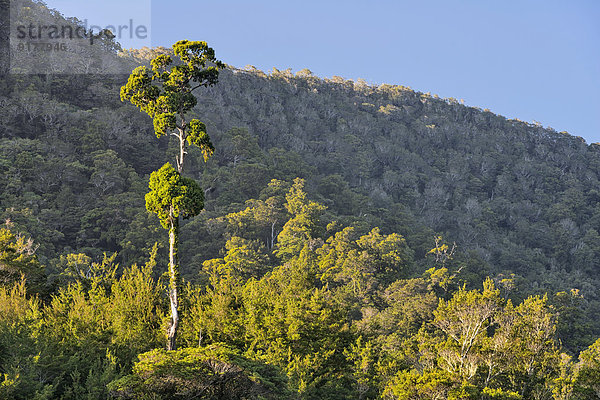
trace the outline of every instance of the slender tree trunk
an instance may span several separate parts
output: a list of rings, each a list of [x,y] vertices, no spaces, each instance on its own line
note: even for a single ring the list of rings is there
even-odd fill
[[[171,216],[172,223],[169,232],[169,242],[170,246],[169,261],[169,270],[170,278],[168,292],[170,302],[171,314],[171,322],[167,332],[167,350],[176,350],[176,344],[177,330],[179,321],[178,308],[178,300],[179,274],[178,251],[179,223],[179,217],[175,218]]]
[[[177,136],[179,140],[179,155],[177,158],[177,169],[180,174],[183,172],[183,164],[184,158],[187,153],[185,149],[185,140],[186,138],[184,129],[179,129],[179,135]],[[183,120],[182,122],[183,126],[185,126],[185,122]]]
[[[270,245],[269,249],[273,249],[275,240],[275,225],[277,221],[276,219],[271,225],[271,238]]]
[[[175,350],[176,346],[177,330],[179,321],[178,306],[178,293],[180,274],[178,256],[179,222],[179,217],[175,218],[171,210],[171,227],[169,231],[169,242],[170,246],[169,259],[169,273],[170,277],[168,293],[170,302],[171,316],[171,322],[167,334],[167,350]],[[180,175],[183,170],[183,161],[186,153],[185,148],[185,143],[184,130],[180,128],[178,137],[180,142],[180,153],[177,162],[177,170]]]

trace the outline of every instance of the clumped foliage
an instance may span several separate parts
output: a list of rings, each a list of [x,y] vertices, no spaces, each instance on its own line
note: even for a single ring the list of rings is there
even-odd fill
[[[291,393],[286,387],[286,379],[276,369],[260,362],[254,361],[241,356],[234,350],[226,346],[217,344],[203,348],[188,348],[175,351],[155,350],[141,354],[133,369],[133,374],[110,383],[108,387],[113,397],[125,399],[151,398],[156,399],[193,399],[214,400],[226,398],[234,400],[269,399],[283,399],[292,398]]]
[[[169,229],[173,222],[173,218],[179,218],[180,214],[184,219],[198,215],[204,207],[204,194],[197,182],[192,179],[181,176],[168,162],[160,169],[151,174],[149,184],[150,192],[146,194],[146,209],[151,212],[156,213],[164,229]]]
[[[213,86],[218,82],[219,70],[225,67],[223,63],[216,59],[214,50],[208,46],[206,42],[182,40],[174,44],[172,48],[175,61],[170,54],[159,54],[150,61],[151,71],[145,66],[136,67],[130,75],[126,84],[120,88],[120,97],[122,101],[129,101],[152,118],[155,133],[158,138],[164,135],[172,134],[178,138],[180,143],[180,152],[177,158],[177,169],[181,174],[184,164],[184,157],[187,153],[185,143],[196,146],[202,151],[205,161],[214,153],[214,148],[206,131],[206,127],[204,123],[196,119],[187,120],[185,115],[197,105],[197,100],[193,91],[201,87]],[[176,59],[179,63],[175,64]]]
[[[37,293],[44,292],[45,280],[45,273],[42,265],[40,265],[34,254],[36,250],[35,244],[31,238],[26,239],[23,235],[18,234],[16,235],[9,229],[10,221],[7,221],[7,228],[0,228],[0,285],[9,286],[13,283],[21,281],[22,277],[27,277],[30,290]]]
[[[108,396],[107,384],[129,370],[137,354],[159,346],[164,340],[159,328],[163,325],[165,306],[161,288],[152,277],[155,252],[144,267],[133,266],[125,269],[118,279],[112,272],[112,266],[104,264],[104,272],[88,278],[81,276],[61,287],[48,302],[42,303],[37,297],[26,295],[26,281],[17,282],[12,287],[0,286],[0,399],[102,399]]]

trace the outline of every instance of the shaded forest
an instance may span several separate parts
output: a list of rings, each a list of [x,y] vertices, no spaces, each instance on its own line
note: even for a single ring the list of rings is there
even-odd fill
[[[181,349],[171,353],[162,350],[168,315],[166,292],[167,239],[158,220],[143,206],[150,173],[176,157],[178,144],[167,136],[157,139],[150,118],[118,98],[127,75],[7,75],[0,78],[0,271],[0,399],[206,398],[399,399],[596,399],[600,392],[600,233],[600,147],[563,132],[516,120],[403,87],[313,76],[310,70],[261,72],[250,66],[242,69],[230,67],[220,72],[218,84],[198,92],[198,104],[191,113],[205,122],[216,152],[205,164],[201,151],[191,149],[184,174],[199,181],[205,192],[205,210],[181,226],[180,253],[185,289],[182,296]],[[121,51],[116,42],[109,47],[132,65],[144,63],[167,49]],[[36,2],[35,12],[48,12]]]

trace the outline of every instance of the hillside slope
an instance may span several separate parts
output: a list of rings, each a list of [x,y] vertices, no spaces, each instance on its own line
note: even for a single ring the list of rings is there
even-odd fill
[[[597,275],[600,258],[600,216],[597,204],[599,197],[599,146],[586,144],[583,139],[520,121],[507,119],[491,112],[461,105],[455,99],[440,99],[402,87],[386,85],[375,87],[334,78],[322,80],[305,73],[274,72],[268,76],[258,71],[235,71],[223,74],[220,84],[202,97],[198,113],[204,116],[213,131],[225,131],[233,127],[246,127],[266,152],[275,147],[298,154],[315,172],[307,174],[317,187],[331,175],[340,175],[348,188],[369,198],[368,204],[344,204],[344,198],[331,198],[338,190],[320,194],[330,198],[329,206],[341,215],[360,215],[368,220],[373,209],[381,208],[390,210],[398,204],[409,209],[411,214],[425,225],[455,241],[462,250],[473,250],[488,263],[493,273],[512,272],[526,277],[534,288],[562,281],[583,289],[582,283]]]

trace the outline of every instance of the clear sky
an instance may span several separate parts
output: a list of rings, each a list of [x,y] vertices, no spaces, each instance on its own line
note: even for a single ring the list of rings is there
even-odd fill
[[[251,65],[263,70],[292,68],[294,72],[307,67],[320,77],[341,76],[348,79],[361,78],[372,84],[388,83],[409,86],[416,90],[464,100],[467,105],[487,108],[498,114],[531,122],[538,121],[557,130],[584,137],[588,142],[600,142],[600,0],[421,0],[321,1],[223,0],[216,1],[192,0],[107,0],[100,2],[76,0],[48,0],[47,4],[70,16],[95,19],[106,25],[142,15],[151,9],[151,42],[153,46],[169,46],[179,39],[206,40],[216,51],[217,57],[229,64],[239,67]]]

